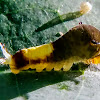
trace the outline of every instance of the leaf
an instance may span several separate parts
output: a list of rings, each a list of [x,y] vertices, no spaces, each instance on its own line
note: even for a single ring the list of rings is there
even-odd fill
[[[23,48],[27,48],[31,46],[35,46],[50,42],[55,40],[59,38],[55,35],[60,32],[66,33],[68,29],[75,25],[78,25],[79,21],[83,21],[84,23],[88,23],[93,24],[98,19],[93,16],[91,16],[95,13],[93,12],[85,16],[79,17],[81,16],[78,12],[77,8],[79,7],[81,0],[76,1],[62,0],[11,0],[0,0],[0,42],[4,43],[6,47],[11,54],[13,54],[18,50]],[[8,99],[16,100],[20,100],[18,99],[24,100],[28,99],[33,100],[48,100],[52,99],[55,100],[55,98],[61,100],[67,100],[65,99],[74,100],[72,99],[76,97],[77,94],[77,98],[81,98],[80,93],[81,86],[83,89],[83,85],[87,90],[86,85],[87,85],[84,81],[84,79],[82,75],[83,72],[81,70],[75,71],[72,70],[68,72],[56,72],[50,71],[52,72],[47,72],[37,73],[32,70],[24,71],[16,75],[10,72],[9,66],[1,66],[0,69],[0,100],[10,100]],[[59,90],[57,83],[61,83],[61,85],[63,81],[65,85],[71,88],[67,92],[67,89],[63,90]],[[99,78],[96,76],[92,82],[89,78],[90,77],[88,76],[92,74],[85,74],[89,77],[85,79],[89,86],[89,82],[91,83],[90,86],[94,80],[98,83]],[[88,91],[86,95],[89,95],[91,91]],[[95,5],[98,2],[100,1],[95,0]],[[100,88],[97,83],[96,87]],[[84,90],[83,96],[84,98],[85,92],[85,91]],[[2,56],[1,52],[0,51],[0,56]],[[93,88],[96,92],[97,94],[97,91]],[[98,14],[99,16],[98,11],[96,17]],[[72,15],[75,14],[74,16]]]

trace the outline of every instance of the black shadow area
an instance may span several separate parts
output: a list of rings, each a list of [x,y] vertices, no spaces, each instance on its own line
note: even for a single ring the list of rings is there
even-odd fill
[[[66,80],[73,81],[77,84],[78,83],[76,79],[74,78],[79,76],[83,74],[81,73],[83,72],[79,71],[79,69],[76,71],[75,72],[76,68],[75,68],[74,67],[76,67],[79,65],[75,65],[72,67],[75,69],[72,69],[70,71],[66,72],[61,71],[57,72],[53,71],[49,72],[43,72],[39,73],[32,71],[24,71],[16,75],[12,73],[0,73],[0,100],[8,100],[19,96],[24,95],[29,92],[36,90],[43,87],[57,83],[62,82]],[[88,66],[82,65],[80,66],[84,66],[85,68]]]

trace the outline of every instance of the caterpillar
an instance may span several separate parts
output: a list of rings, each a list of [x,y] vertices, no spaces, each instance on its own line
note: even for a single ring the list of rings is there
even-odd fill
[[[9,64],[11,70],[14,74],[18,74],[21,70],[26,70],[30,68],[32,69],[36,69],[36,72],[40,72],[44,69],[46,69],[46,71],[50,71],[53,69],[56,71],[63,69],[63,71],[67,71],[71,68],[73,63],[83,62],[84,63],[88,64],[92,63],[96,64],[100,63],[100,31],[94,27],[90,25],[83,24],[79,24],[79,25],[74,27],[67,32],[67,33],[62,36],[57,40],[53,42],[47,44],[39,45],[41,46],[32,47],[25,49],[27,48],[18,51],[13,55],[9,54],[5,48],[4,47],[2,43],[0,43],[0,47],[2,52],[5,57],[6,58],[0,58],[0,63],[3,64]]]

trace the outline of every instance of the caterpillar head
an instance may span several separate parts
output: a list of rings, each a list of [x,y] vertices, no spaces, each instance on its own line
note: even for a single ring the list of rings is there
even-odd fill
[[[88,59],[91,58],[98,56],[100,56],[100,31],[94,27],[90,25],[81,24],[73,28],[67,33],[70,33],[66,35],[68,36],[70,42],[69,42],[72,49],[70,50],[73,50],[72,53],[74,56],[79,56],[79,57]]]

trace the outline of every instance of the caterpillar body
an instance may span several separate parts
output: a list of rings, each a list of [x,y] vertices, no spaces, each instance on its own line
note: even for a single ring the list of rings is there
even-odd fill
[[[56,71],[58,71],[62,69],[65,71],[68,71],[71,67],[73,63],[82,62],[86,63],[87,64],[93,63],[96,64],[100,63],[100,42],[100,31],[94,27],[90,25],[81,24],[77,26],[76,26],[70,30],[65,34],[62,36],[57,40],[48,44],[44,44],[39,46],[27,48],[18,51],[13,55],[9,54],[6,50],[2,44],[3,43],[0,43],[0,47],[2,51],[5,58],[1,58],[0,61],[1,64],[9,64],[11,71],[15,74],[19,73],[22,70],[26,70],[30,68],[32,69],[36,69],[36,72],[40,72],[44,69],[48,70],[46,71],[50,71],[53,69]]]

